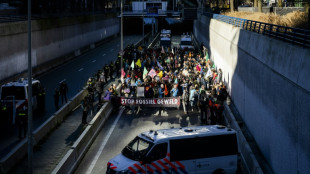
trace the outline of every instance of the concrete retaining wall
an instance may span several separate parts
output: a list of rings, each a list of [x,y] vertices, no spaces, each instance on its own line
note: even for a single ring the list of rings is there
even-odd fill
[[[310,50],[306,49],[277,40],[252,32],[246,31],[225,23],[215,20],[200,16],[199,20],[195,21],[194,28],[194,33],[197,39],[202,42],[210,48],[211,57],[217,66],[223,70],[223,78],[228,87],[231,97],[250,132],[254,137],[256,142],[265,158],[270,165],[274,173],[310,173],[310,111],[308,107],[310,104]]]
[[[33,21],[32,44],[32,66],[36,67],[34,73],[39,73],[45,71],[55,65],[55,58],[62,57],[57,63],[60,64],[74,56],[69,57],[65,56],[75,51],[75,56],[80,54],[80,48],[93,45],[95,43],[111,36],[118,34],[120,29],[119,25],[120,23],[118,18],[110,18],[108,19],[99,19],[81,23],[72,23],[65,21],[69,24],[57,24],[63,21],[57,21],[50,27],[46,27],[52,25],[45,21]],[[0,24],[0,53],[1,51],[0,60],[0,81],[23,72],[27,69],[28,58],[27,23],[25,22],[15,22],[17,23]],[[39,67],[45,64],[44,69]]]

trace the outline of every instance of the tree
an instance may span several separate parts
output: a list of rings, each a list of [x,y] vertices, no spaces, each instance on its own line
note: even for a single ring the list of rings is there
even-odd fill
[[[234,0],[230,0],[230,11],[233,12],[234,12],[235,8],[234,10]]]
[[[258,0],[258,12],[262,12],[262,0]]]
[[[254,7],[258,7],[258,0],[254,0]]]

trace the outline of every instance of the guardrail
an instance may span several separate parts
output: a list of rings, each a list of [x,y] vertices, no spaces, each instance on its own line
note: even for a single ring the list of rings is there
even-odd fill
[[[242,29],[258,33],[264,35],[272,37],[283,41],[302,46],[308,48],[310,48],[310,30],[305,30],[296,28],[288,27],[277,25],[261,22],[250,20],[239,18],[222,15],[209,13],[203,13],[203,15],[214,19],[219,20],[237,27],[243,28]]]

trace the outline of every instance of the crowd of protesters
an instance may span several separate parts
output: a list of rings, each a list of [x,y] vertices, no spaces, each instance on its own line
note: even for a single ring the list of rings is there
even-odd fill
[[[120,96],[124,97],[137,98],[137,87],[144,87],[144,98],[180,97],[185,115],[191,112],[200,112],[201,116],[201,122],[208,124],[222,124],[223,103],[227,97],[227,91],[222,79],[222,70],[216,68],[212,61],[208,58],[208,53],[205,48],[200,51],[193,49],[183,49],[175,48],[173,49],[160,47],[147,49],[140,46],[136,47],[132,45],[128,45],[124,50],[123,61],[123,69],[121,69],[121,56],[119,55],[116,61],[104,66],[103,69],[98,71],[95,77],[88,80],[87,85],[89,93],[82,102],[83,110],[83,117],[82,122],[86,124],[86,118],[89,110],[94,113],[93,105],[95,93],[98,95],[99,105],[106,101],[111,101],[115,106],[119,106],[118,100],[115,98]],[[118,94],[115,83],[104,90],[104,87],[109,79],[115,78],[121,76],[121,87]]]

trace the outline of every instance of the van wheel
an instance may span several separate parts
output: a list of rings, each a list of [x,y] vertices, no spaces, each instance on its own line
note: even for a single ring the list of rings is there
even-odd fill
[[[224,169],[216,169],[216,170],[211,173],[213,174],[226,174],[226,173]]]

